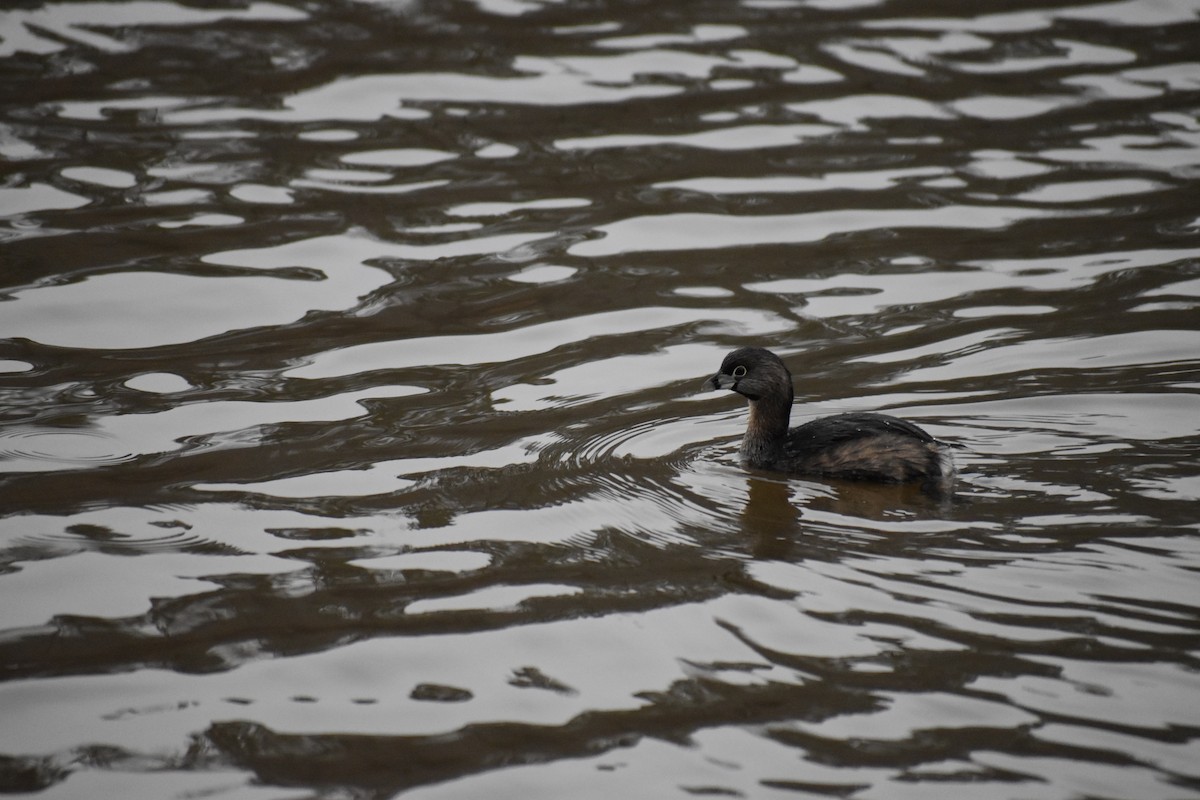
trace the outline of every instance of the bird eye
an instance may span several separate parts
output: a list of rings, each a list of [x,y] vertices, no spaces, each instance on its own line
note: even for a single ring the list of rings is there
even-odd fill
[[[738,365],[732,372],[732,376],[736,378],[741,378],[745,376],[747,372],[746,366]]]

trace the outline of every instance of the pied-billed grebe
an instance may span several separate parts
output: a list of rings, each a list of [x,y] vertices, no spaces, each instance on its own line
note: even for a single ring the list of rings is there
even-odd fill
[[[707,389],[729,389],[748,398],[750,415],[739,455],[750,467],[795,474],[892,483],[920,482],[925,490],[938,495],[949,490],[954,477],[954,464],[947,447],[916,425],[901,419],[877,413],[845,413],[813,420],[790,430],[788,424],[794,396],[791,374],[779,357],[766,349],[749,347],[735,350],[724,359],[718,373],[704,383]]]

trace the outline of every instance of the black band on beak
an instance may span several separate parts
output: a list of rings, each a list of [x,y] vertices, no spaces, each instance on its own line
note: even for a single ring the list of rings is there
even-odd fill
[[[723,373],[719,373],[704,382],[703,387],[708,390],[727,389],[733,389],[736,384],[736,380],[731,376]]]

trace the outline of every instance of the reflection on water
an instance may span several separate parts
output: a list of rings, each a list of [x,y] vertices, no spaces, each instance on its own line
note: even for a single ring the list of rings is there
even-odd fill
[[[5,268],[0,296],[0,709],[0,790],[49,797],[954,797],[1200,797],[1196,503],[1199,499],[1200,117],[1200,1],[1126,0],[969,13],[921,2],[559,3],[538,0],[314,4],[130,2],[36,3],[0,12],[0,58],[11,75],[0,112],[0,240]],[[891,409],[958,446],[959,493],[940,505],[913,488],[830,483],[745,472],[734,456],[746,413],[735,397],[698,390],[729,349],[754,343],[782,353],[797,376],[795,422],[843,410]]]

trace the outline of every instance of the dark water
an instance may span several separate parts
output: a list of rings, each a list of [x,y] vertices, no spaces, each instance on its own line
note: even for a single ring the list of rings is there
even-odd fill
[[[0,251],[3,261],[0,313],[0,789],[47,798],[667,798],[1200,798],[1200,1],[981,4],[751,0],[743,2],[135,2],[21,3],[0,12]],[[735,462],[746,409],[733,394],[697,392],[728,349],[749,343],[778,349],[797,375],[797,420],[843,409],[889,409],[960,445],[955,501],[936,504],[913,490],[752,476]]]

